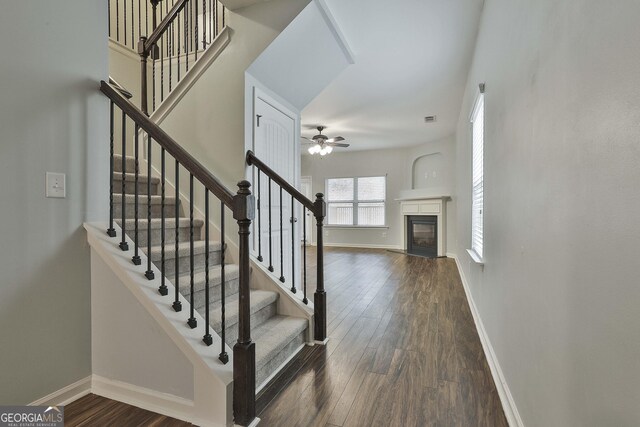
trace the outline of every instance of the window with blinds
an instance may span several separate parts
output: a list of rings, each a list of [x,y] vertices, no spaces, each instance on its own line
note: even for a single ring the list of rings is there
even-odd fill
[[[472,133],[472,216],[471,214],[472,225],[471,248],[481,260],[483,256],[483,174],[484,129],[484,94],[480,93],[478,97],[471,117]]]
[[[385,226],[386,176],[373,177],[331,178],[326,180],[327,221],[327,225],[342,226]]]

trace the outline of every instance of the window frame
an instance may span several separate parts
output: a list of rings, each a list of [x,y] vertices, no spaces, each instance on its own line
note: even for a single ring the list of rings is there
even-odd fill
[[[471,248],[467,250],[473,261],[479,264],[484,264],[484,216],[485,212],[484,205],[484,160],[485,134],[485,123],[486,103],[484,91],[484,84],[481,84],[473,105],[470,116],[471,152],[471,222],[470,244]],[[474,136],[474,124],[477,120],[481,109],[482,115],[482,140],[478,143]],[[477,162],[479,160],[480,178],[475,177],[478,166]],[[479,147],[482,151],[479,159],[476,158],[476,153]],[[480,244],[478,245],[475,238],[476,234],[480,234]],[[475,211],[480,204],[480,212],[476,216]],[[480,185],[480,191],[475,190]]]
[[[333,176],[325,179],[325,193],[327,209],[325,228],[350,228],[355,229],[378,228],[389,228],[387,222],[387,205],[386,201],[387,197],[387,174],[382,175],[347,176]],[[383,203],[384,221],[384,225],[358,225],[358,205],[361,203]],[[384,178],[384,198],[382,199],[358,200],[358,178]],[[331,201],[329,198],[329,180],[348,179],[353,180],[353,200],[341,200]],[[329,223],[329,218],[328,211],[330,203],[347,203],[353,205],[353,213],[352,224],[333,224]]]

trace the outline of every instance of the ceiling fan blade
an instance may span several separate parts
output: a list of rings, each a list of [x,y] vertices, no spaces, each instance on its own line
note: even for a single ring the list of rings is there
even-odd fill
[[[325,144],[330,146],[337,147],[341,147],[345,148],[350,146],[350,144],[346,143],[329,142]]]
[[[334,142],[338,142],[343,141],[346,139],[340,136],[336,136],[338,137],[331,138],[326,141],[326,142],[330,142],[330,143]]]
[[[301,136],[301,138],[307,140],[311,142],[314,142],[313,139],[303,136]]]

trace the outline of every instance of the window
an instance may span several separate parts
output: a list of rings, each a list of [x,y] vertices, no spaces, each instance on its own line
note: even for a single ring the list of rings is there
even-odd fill
[[[483,179],[484,169],[483,165],[484,139],[484,96],[481,84],[481,93],[479,94],[471,116],[472,138],[472,213],[471,217],[472,223],[471,249],[477,256],[476,261],[481,261],[483,256]]]
[[[327,179],[326,184],[327,206],[327,225],[344,226],[385,226],[386,176],[377,177],[333,178]]]

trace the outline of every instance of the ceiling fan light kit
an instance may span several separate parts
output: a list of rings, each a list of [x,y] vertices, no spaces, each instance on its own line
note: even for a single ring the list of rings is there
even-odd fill
[[[322,156],[329,154],[333,151],[334,146],[341,147],[348,147],[350,144],[343,143],[339,143],[340,141],[344,141],[344,137],[338,136],[333,138],[329,138],[325,135],[321,134],[324,129],[324,126],[319,126],[317,127],[319,134],[314,136],[311,138],[302,137],[305,139],[309,140],[312,146],[307,149],[310,155],[319,154]]]

